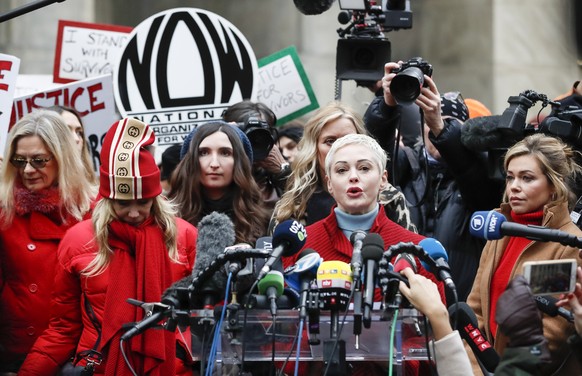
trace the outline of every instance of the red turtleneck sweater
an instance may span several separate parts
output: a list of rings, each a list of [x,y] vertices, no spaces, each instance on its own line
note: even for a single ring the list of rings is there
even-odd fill
[[[492,278],[490,290],[490,300],[491,302],[489,320],[491,331],[495,337],[497,326],[495,321],[495,317],[497,301],[500,296],[505,290],[510,280],[511,273],[519,257],[522,253],[526,246],[533,241],[522,237],[511,237]],[[516,223],[526,225],[541,225],[543,216],[543,210],[524,214],[517,214],[512,211],[511,214],[512,220]]]

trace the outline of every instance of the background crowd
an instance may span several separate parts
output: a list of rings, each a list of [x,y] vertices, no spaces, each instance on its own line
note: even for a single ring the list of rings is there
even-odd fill
[[[197,126],[182,143],[166,150],[158,167],[150,150],[156,136],[148,125],[130,118],[112,124],[103,142],[98,178],[88,157],[81,118],[73,110],[61,107],[38,110],[22,118],[11,128],[0,173],[0,375],[54,375],[76,366],[106,375],[154,375],[191,374],[196,367],[188,355],[189,333],[151,330],[123,342],[125,324],[142,320],[143,308],[125,303],[128,298],[144,302],[157,302],[166,288],[192,272],[196,258],[197,226],[211,212],[225,213],[234,224],[235,242],[254,246],[259,238],[272,233],[278,224],[293,218],[307,226],[307,248],[313,248],[326,260],[352,261],[351,235],[358,230],[381,235],[385,249],[399,242],[419,243],[426,238],[438,239],[448,252],[450,270],[457,292],[453,294],[417,260],[401,272],[409,282],[400,284],[400,292],[432,323],[437,372],[444,374],[482,373],[480,363],[449,323],[447,307],[466,301],[475,314],[481,331],[503,359],[494,374],[581,374],[582,270],[578,266],[576,291],[560,297],[558,305],[572,308],[574,323],[538,312],[526,282],[522,279],[524,261],[574,258],[582,266],[582,253],[575,247],[508,236],[487,242],[468,233],[472,213],[479,210],[497,210],[513,223],[558,229],[580,238],[582,232],[569,216],[579,198],[580,154],[575,147],[551,135],[535,132],[511,144],[503,158],[504,181],[488,175],[487,153],[468,148],[460,139],[468,120],[491,114],[477,99],[465,100],[460,92],[440,93],[434,80],[426,75],[414,103],[402,104],[392,94],[391,85],[400,63],[388,62],[376,97],[363,116],[338,100],[320,107],[304,124],[278,124],[274,113],[263,103],[244,101],[231,105],[222,119]],[[386,364],[353,364],[353,374],[385,374]],[[512,300],[529,313],[528,319],[516,321]],[[582,105],[576,84],[563,100]],[[421,364],[413,367],[418,375],[431,371]],[[294,264],[296,257],[284,259],[284,265]]]

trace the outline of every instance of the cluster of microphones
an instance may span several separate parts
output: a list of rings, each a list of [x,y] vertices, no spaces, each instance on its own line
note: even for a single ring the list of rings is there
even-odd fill
[[[398,290],[400,282],[409,283],[400,272],[407,267],[416,272],[420,264],[452,291],[456,290],[448,263],[447,253],[441,243],[431,238],[425,238],[417,244],[399,243],[386,248],[380,234],[355,231],[350,238],[353,248],[351,263],[334,260],[324,260],[314,249],[303,249],[307,235],[304,227],[295,220],[284,221],[275,228],[273,236],[260,238],[253,249],[248,246],[233,246],[235,239],[233,224],[226,215],[214,212],[199,221],[196,258],[192,274],[171,285],[147,317],[131,325],[122,338],[127,340],[166,319],[165,329],[174,330],[177,325],[188,325],[188,311],[193,310],[211,310],[234,301],[246,308],[268,309],[274,317],[279,309],[297,309],[299,322],[309,321],[310,344],[319,344],[319,312],[331,311],[330,339],[338,339],[338,314],[351,310],[353,317],[353,333],[356,337],[356,347],[363,328],[371,328],[373,310],[379,306],[382,313],[399,308],[407,303]],[[538,226],[521,225],[508,222],[502,214],[494,211],[474,213],[470,231],[475,236],[489,240],[499,239],[505,236],[518,236],[540,241],[553,241],[582,248],[582,240],[567,233]],[[455,302],[449,308],[452,324],[468,343],[486,370],[494,370],[500,358],[479,330],[476,317],[467,304]],[[569,311],[555,306],[555,299],[547,297],[537,297],[539,309],[552,316],[561,315],[572,322],[573,318]],[[295,256],[296,262],[283,271],[281,258]],[[186,319],[181,322],[179,312],[186,312]],[[230,291],[231,296],[225,296],[224,291]]]

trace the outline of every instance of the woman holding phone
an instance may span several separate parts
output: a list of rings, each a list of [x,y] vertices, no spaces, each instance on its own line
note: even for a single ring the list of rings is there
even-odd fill
[[[525,225],[538,225],[570,233],[576,236],[582,236],[582,231],[571,221],[569,208],[573,207],[575,200],[572,189],[575,178],[582,170],[574,159],[576,153],[568,146],[556,138],[540,134],[535,134],[525,138],[510,148],[505,156],[506,184],[503,201],[498,211],[504,215],[508,221]],[[501,355],[508,344],[509,339],[499,331],[495,318],[498,299],[514,276],[523,274],[524,262],[559,259],[576,259],[578,265],[582,264],[578,249],[552,242],[544,242],[534,241],[519,237],[506,236],[501,239],[488,241],[484,248],[473,287],[467,301],[476,314],[480,328],[497,352]],[[542,375],[551,374],[560,369],[560,374],[579,374],[578,364],[570,352],[566,340],[575,329],[563,318],[544,315],[543,320],[544,335],[547,339],[553,362],[539,371]],[[477,361],[470,352],[475,375],[481,374]]]

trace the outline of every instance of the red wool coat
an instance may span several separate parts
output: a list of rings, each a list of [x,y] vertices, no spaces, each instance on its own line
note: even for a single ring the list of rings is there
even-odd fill
[[[342,261],[349,264],[351,262],[353,247],[349,239],[344,235],[342,230],[338,226],[336,216],[333,210],[328,217],[307,227],[307,237],[304,249],[311,248],[315,250],[325,261],[334,260]],[[412,242],[417,244],[425,238],[398,225],[387,218],[385,211],[380,208],[369,233],[377,233],[381,236],[385,243],[385,249],[400,242]],[[445,302],[444,286],[442,282],[438,281],[433,274],[424,269],[417,259],[417,272],[436,283],[443,302]],[[283,261],[286,267],[293,264],[300,253],[294,256]],[[379,289],[377,289],[375,300],[380,301]]]
[[[338,225],[335,213],[333,209],[329,216],[307,227],[307,238],[304,249],[313,248],[326,261],[336,260],[351,263],[353,247]],[[380,208],[369,233],[378,233],[384,241],[386,249],[400,242],[411,242],[418,244],[424,237],[406,229],[388,219],[383,208]],[[387,371],[373,362],[364,361],[354,365],[353,375],[360,376],[385,375]],[[446,304],[444,289],[444,284],[436,279],[434,275],[423,268],[418,259],[416,259],[418,273],[433,281],[437,286],[442,302]],[[429,372],[427,364],[409,361],[407,365],[407,375],[417,375]],[[292,265],[300,253],[283,260],[285,267]],[[374,300],[381,301],[380,289],[376,289]],[[285,370],[288,374],[293,372],[289,366]]]
[[[58,221],[54,221],[51,216],[34,211],[29,214],[23,215],[15,215],[12,224],[0,231],[0,365],[23,360],[37,338],[48,326],[50,310],[51,292],[53,288],[55,272],[57,261],[57,248],[67,229],[78,222],[73,219],[69,219],[67,224],[63,225]]]
[[[92,222],[88,220],[80,223],[68,232],[59,249],[59,263],[56,277],[54,298],[51,305],[53,313],[49,328],[36,342],[18,375],[54,375],[72,355],[93,348],[97,340],[97,332],[84,304],[84,300],[87,299],[99,323],[103,322],[106,295],[109,284],[109,267],[99,276],[87,277],[81,276],[80,272],[94,259],[96,250]],[[179,263],[172,263],[172,279],[176,281],[190,274],[195,260],[195,248],[197,236],[197,229],[184,220],[177,218]],[[102,373],[104,369],[103,365],[96,369],[96,374]]]

